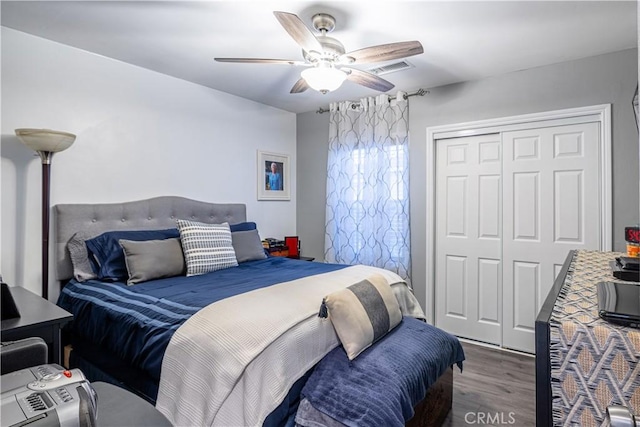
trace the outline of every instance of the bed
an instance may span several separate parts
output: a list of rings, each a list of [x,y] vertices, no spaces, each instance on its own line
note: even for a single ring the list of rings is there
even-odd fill
[[[423,318],[422,311],[409,288],[393,273],[371,267],[333,265],[270,257],[240,263],[236,266],[193,277],[182,276],[145,281],[131,286],[119,281],[88,280],[80,282],[75,279],[69,244],[78,234],[88,239],[109,232],[132,230],[161,230],[175,227],[177,219],[210,224],[247,224],[246,209],[243,204],[213,204],[177,197],[160,197],[146,200],[114,204],[69,204],[54,206],[56,276],[63,287],[58,304],[74,313],[74,321],[67,332],[72,348],[70,363],[82,369],[91,380],[102,380],[126,387],[155,404],[176,425],[292,425],[301,395],[312,395],[309,384],[322,388],[328,373],[318,374],[316,366],[334,366],[323,362],[340,355],[340,341],[330,321],[316,316],[324,296],[368,277],[378,277],[390,286],[403,316],[402,325],[365,351],[356,360],[367,361],[365,355],[390,346],[408,328],[429,328],[430,339],[443,339],[442,344],[432,346],[437,369],[426,365],[421,377],[433,377],[412,387],[416,396],[426,396],[418,403],[413,396],[409,425],[440,425],[451,408],[452,388],[452,366],[464,358],[460,345],[435,328],[415,324],[413,318]]]

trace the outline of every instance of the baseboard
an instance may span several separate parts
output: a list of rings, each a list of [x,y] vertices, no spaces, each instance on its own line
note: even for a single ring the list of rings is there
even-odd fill
[[[535,354],[528,353],[516,350],[506,348],[496,345],[470,339],[458,337],[459,341],[466,343],[488,348],[494,349],[515,354],[535,358]]]

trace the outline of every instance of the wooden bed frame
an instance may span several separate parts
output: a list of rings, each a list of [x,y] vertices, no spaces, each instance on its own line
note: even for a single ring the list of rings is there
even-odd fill
[[[424,399],[415,406],[415,415],[405,425],[408,427],[434,427],[441,426],[444,422],[452,407],[453,387],[453,367],[450,367],[428,390]]]
[[[54,221],[56,278],[62,286],[73,277],[73,268],[66,247],[67,243],[76,232],[81,232],[87,237],[96,236],[106,231],[121,230],[161,229],[175,227],[175,218],[187,218],[198,222],[219,223],[224,222],[237,223],[246,221],[246,206],[242,204],[218,204],[202,202],[175,196],[165,196],[145,200],[110,204],[64,204],[54,206]],[[415,415],[406,425],[412,427],[425,426],[441,426],[452,406],[453,384],[453,369],[449,368],[428,391],[424,399],[415,406]],[[123,385],[135,392],[141,394],[135,387],[115,381],[116,385]]]

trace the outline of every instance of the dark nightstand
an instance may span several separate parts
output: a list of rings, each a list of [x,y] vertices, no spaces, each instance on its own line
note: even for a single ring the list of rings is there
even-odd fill
[[[10,287],[11,293],[21,317],[17,318],[2,320],[0,337],[1,341],[9,341],[32,337],[41,337],[49,345],[49,359],[50,363],[62,364],[61,351],[61,328],[73,318],[72,314],[64,310],[53,303],[21,287]]]
[[[288,258],[301,260],[306,261],[313,261],[316,259],[313,257],[298,256],[294,257],[288,257]]]

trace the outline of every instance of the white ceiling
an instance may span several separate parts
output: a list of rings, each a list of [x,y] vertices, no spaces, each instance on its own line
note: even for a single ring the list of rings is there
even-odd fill
[[[348,51],[373,45],[419,39],[426,52],[407,59],[415,68],[383,76],[399,89],[410,91],[479,78],[631,48],[637,46],[636,1],[505,2],[361,1],[246,1],[168,2],[94,1],[44,2],[2,1],[1,25],[49,39],[293,112],[312,111],[333,101],[359,98],[377,93],[348,81],[337,91],[324,95],[312,90],[299,94],[288,94],[303,68],[285,65],[216,63],[213,57],[256,57],[301,60],[301,50],[278,23],[272,12],[278,10],[295,13],[311,28],[310,17],[319,12],[331,13],[337,19],[336,28],[331,35],[340,40]]]

